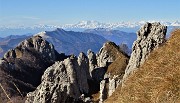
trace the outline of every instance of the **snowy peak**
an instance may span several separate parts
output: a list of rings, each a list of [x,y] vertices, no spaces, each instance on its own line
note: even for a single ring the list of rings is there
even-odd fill
[[[67,29],[68,28],[87,28],[85,29],[92,28],[90,29],[95,28],[108,28],[113,29],[121,27],[125,27],[130,28],[141,26],[145,24],[147,22],[153,23],[154,22],[159,22],[159,21],[151,20],[147,21],[131,22],[125,22],[109,23],[104,23],[92,20],[88,21],[81,21],[75,24],[71,24],[57,25],[46,25],[40,24],[29,27],[21,25],[19,26],[13,26],[15,27],[11,26],[0,26],[1,29],[0,30],[7,29],[13,29],[17,28],[15,29],[19,28],[23,29],[30,28],[28,29],[44,28],[52,29],[59,28]],[[173,22],[160,21],[160,23],[167,26],[180,26],[180,22],[177,20]]]
[[[176,26],[180,26],[180,22],[178,21],[173,22],[171,25]]]
[[[65,30],[77,31],[81,31],[81,32],[87,29],[104,28],[112,30],[119,30],[127,32],[136,32],[138,29],[139,28],[147,22],[154,23],[152,22],[158,22],[156,21],[152,20],[150,21],[129,22],[125,22],[109,23],[104,23],[91,20],[93,21],[81,21],[77,23],[73,24],[68,24],[60,25],[62,24],[56,25],[46,25],[40,24],[27,27],[29,26],[0,26],[0,33],[3,38],[3,36],[12,35],[19,35],[23,34],[28,33],[34,34],[43,31],[51,31],[57,28],[61,28]],[[160,21],[161,24],[170,27],[174,27],[179,28],[180,26],[180,22],[178,21],[172,22],[168,22]]]

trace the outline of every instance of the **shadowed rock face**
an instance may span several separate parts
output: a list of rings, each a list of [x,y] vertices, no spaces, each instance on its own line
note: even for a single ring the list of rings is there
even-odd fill
[[[0,82],[2,85],[6,90],[10,96],[11,97],[18,95],[20,95],[20,94],[15,86],[16,85],[20,91],[21,91],[22,95],[26,95],[26,93],[31,91],[35,89],[40,83],[41,77],[46,68],[50,66],[57,60],[62,60],[67,57],[66,56],[62,54],[58,54],[56,50],[54,49],[53,45],[44,40],[39,36],[35,36],[35,37],[30,38],[22,42],[14,49],[10,50],[6,53],[1,61],[0,66]],[[1,93],[1,97],[3,97],[3,95],[5,95],[2,91]]]
[[[88,94],[89,90],[88,81],[89,73],[88,68],[89,70],[88,63],[88,59],[84,53],[80,53],[80,54],[78,57],[78,58],[71,56],[71,57],[66,59],[63,61],[59,61],[54,64],[45,71],[43,76],[42,77],[42,81],[41,83],[34,92],[28,93],[26,102],[29,103],[38,103],[36,102],[45,103],[69,103],[77,101],[80,102],[81,95]]]
[[[167,29],[167,27],[162,25],[159,23],[146,23],[145,25],[141,27],[141,29],[137,32],[137,36],[138,36],[136,41],[135,41],[133,45],[132,52],[129,62],[129,63],[126,69],[125,74],[123,78],[126,79],[127,76],[131,74],[131,72],[135,70],[137,68],[142,64],[144,63],[144,62],[148,57],[151,51],[158,47],[164,42],[165,42],[165,38]]]
[[[47,69],[42,77],[42,81],[41,83],[34,92],[28,93],[26,103],[38,103],[36,102],[45,103],[60,103],[71,102],[70,99],[71,98],[75,99],[73,101],[79,97],[80,97],[80,93],[79,88],[77,74],[77,68],[78,70],[80,69],[78,65],[77,60],[76,58],[68,58],[63,61],[59,62],[57,62]]]
[[[97,93],[99,91],[100,87],[100,82],[105,79],[104,78],[104,74],[106,73],[108,65],[112,62],[118,58],[120,58],[120,55],[124,55],[119,50],[118,46],[111,42],[109,42],[104,44],[97,57],[96,56],[93,52],[89,50],[87,54],[89,55],[87,57],[84,53],[80,53],[78,57],[71,56],[71,57],[66,59],[63,61],[59,61],[54,64],[47,69],[42,77],[42,81],[40,85],[36,88],[36,90],[27,94],[27,97],[26,102],[29,103],[43,102],[48,103],[55,103],[76,102],[84,102],[91,101],[90,97],[93,93]],[[101,64],[97,65],[97,59],[95,58],[99,58],[99,62],[100,61],[106,60]],[[113,85],[115,90],[116,86]],[[112,52],[112,49],[116,51]]]
[[[89,50],[88,49],[87,54],[89,61],[89,70],[91,78],[92,76],[91,72],[97,67],[97,62],[96,55],[93,51]]]

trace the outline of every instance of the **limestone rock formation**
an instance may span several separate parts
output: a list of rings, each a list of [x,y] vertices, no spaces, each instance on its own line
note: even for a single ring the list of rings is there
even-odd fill
[[[76,69],[78,82],[81,93],[83,93],[87,94],[89,92],[88,79],[91,79],[89,69],[89,62],[87,57],[83,52],[81,53],[80,53],[78,57],[78,62],[79,66],[80,67],[76,66],[78,68],[74,68]]]
[[[35,91],[27,94],[27,98],[26,103],[38,103],[36,102],[45,103],[64,103],[76,101],[80,96],[80,89],[78,84],[77,71],[75,70],[79,69],[77,61],[77,59],[73,57],[69,58],[68,58],[63,61],[59,62],[57,62],[47,69],[42,77],[42,81]]]
[[[4,57],[1,61],[0,66],[0,78],[1,84],[5,89],[10,97],[19,96],[24,96],[29,92],[35,90],[35,88],[39,85],[41,81],[41,77],[46,68],[50,66],[57,60],[62,60],[67,57],[66,56],[62,54],[58,54],[56,50],[54,49],[53,45],[44,40],[39,36],[34,36],[22,42],[15,48],[10,50],[6,53],[5,53]],[[6,103],[7,97],[5,97],[4,99],[5,93],[0,90],[0,97],[2,97]]]
[[[99,99],[100,101],[99,102],[101,103],[105,100],[110,96],[114,93],[112,92],[115,92],[116,88],[120,85],[121,79],[118,78],[118,75],[115,76],[115,74],[113,78],[107,78],[101,81],[100,84],[100,94]]]
[[[56,57],[55,55],[55,51],[53,45],[44,40],[39,36],[34,36],[36,37],[33,37],[27,40],[25,40],[22,42],[14,49],[9,50],[6,54],[5,52],[4,59],[13,58],[20,58],[24,55],[22,55],[24,51],[22,51],[28,49],[33,50],[39,53],[41,53],[39,54],[43,56],[41,57],[45,57],[49,59],[49,61],[55,61]]]
[[[98,54],[97,55],[97,63],[98,67],[107,67],[108,66],[117,58],[118,50],[114,50],[114,48],[115,48],[119,49],[117,45],[116,47],[116,44],[112,42],[106,42],[100,50]]]
[[[109,54],[111,58],[114,58],[114,61],[108,66],[107,67],[106,73],[105,73],[103,77],[104,77],[100,84],[100,97],[99,95],[100,102],[102,102],[110,96],[112,95],[112,94],[120,84],[125,71],[125,69],[128,63],[129,57],[129,56],[122,51],[118,46],[113,43],[109,42],[111,43],[105,45],[107,46],[103,47],[109,52],[106,54]]]
[[[24,71],[26,71],[25,74],[20,73],[16,77],[21,80],[23,78],[18,76],[23,76],[24,81],[29,81],[26,83],[29,83],[33,85],[33,86],[37,86],[39,84],[40,78],[42,74],[46,68],[54,63],[58,58],[58,54],[55,50],[52,44],[51,44],[44,40],[39,36],[35,36],[22,42],[14,49],[9,50],[7,53],[5,53],[3,60],[7,61],[10,65],[11,63],[11,67],[13,67],[15,71],[14,71],[11,73],[18,72],[18,69]],[[34,77],[38,77],[39,79],[32,80],[28,80]],[[5,68],[10,70],[12,68]],[[30,70],[35,69],[32,71]],[[27,76],[24,76],[25,75]]]
[[[107,81],[106,80],[102,80],[100,84],[100,95],[99,99],[100,99],[99,103],[101,103],[106,99],[108,95],[107,91],[106,87],[107,89],[107,84],[106,86]]]
[[[76,102],[90,102],[91,98],[86,96],[92,95],[93,92],[98,92],[100,87],[100,98],[101,102],[105,100],[108,96],[114,92],[118,85],[118,76],[114,76],[113,78],[107,77],[109,78],[104,78],[104,76],[107,71],[107,68],[109,64],[115,60],[120,60],[117,58],[123,58],[124,54],[119,50],[118,46],[111,42],[107,42],[104,46],[99,53],[98,57],[100,61],[102,61],[98,67],[97,62],[96,55],[90,50],[88,51],[87,56],[83,53],[80,53],[78,57],[71,56],[70,58],[66,59],[63,61],[59,61],[57,62],[47,69],[42,77],[42,81],[41,83],[34,92],[32,92],[28,93],[26,101],[28,103],[33,103],[40,102],[51,103],[51,102],[55,103]],[[103,60],[107,60],[104,63]],[[106,89],[108,88],[109,90]]]
[[[129,61],[129,63],[126,69],[125,74],[123,78],[125,79],[128,75],[130,75],[132,71],[133,71],[137,68],[142,64],[144,63],[144,62],[148,57],[151,51],[158,47],[164,42],[165,42],[165,38],[167,29],[167,27],[162,25],[159,23],[146,23],[145,25],[141,27],[141,29],[137,32],[137,36],[138,36],[136,41],[135,41],[133,45],[131,57]]]
[[[92,72],[97,66],[97,62],[96,55],[93,51],[89,50],[88,49],[87,54],[89,61],[89,70],[91,77],[92,77],[91,71]]]
[[[121,79],[118,78],[118,75],[114,75],[112,79],[110,77],[109,80],[109,87],[108,96],[110,96],[114,93],[112,92],[115,92],[116,88],[120,85]]]
[[[27,94],[27,98],[26,103],[35,103],[39,102],[44,103],[64,103],[86,101],[90,101],[90,98],[86,96],[89,92],[88,77],[90,77],[89,68],[89,64],[87,56],[83,53],[80,53],[78,57],[78,58],[71,56],[71,57],[66,59],[63,61],[59,61],[54,64],[45,71],[43,76],[42,77],[42,81],[41,83],[34,92],[31,92]]]

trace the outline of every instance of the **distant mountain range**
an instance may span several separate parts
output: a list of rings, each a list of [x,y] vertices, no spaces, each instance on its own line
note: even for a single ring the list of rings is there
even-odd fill
[[[56,48],[58,52],[64,52],[68,54],[79,54],[80,51],[87,52],[85,51],[89,48],[96,52],[106,40],[112,41],[119,45],[120,44],[126,44],[130,49],[132,45],[132,44],[136,38],[136,34],[135,33],[139,27],[143,25],[145,23],[144,21],[133,23],[122,22],[120,23],[102,23],[95,21],[82,21],[76,24],[69,24],[60,26],[48,25],[37,25],[30,27],[22,26],[10,27],[0,26],[0,57],[8,50],[14,48],[18,43],[27,38],[28,38],[34,34],[36,34],[41,31],[40,35],[45,36],[42,38],[47,38],[47,40],[55,45],[55,50]],[[166,25],[168,26],[167,37],[169,37],[170,32],[174,29],[180,27],[180,22],[178,21],[174,21],[176,22],[161,22],[161,24]],[[89,41],[90,43],[90,39],[87,39],[88,35],[87,37],[81,37],[84,36],[83,34],[87,34],[90,36],[90,34],[94,35],[95,34],[100,35],[97,37],[102,39],[100,39],[100,41],[94,37],[91,36],[93,39],[91,40],[96,40],[93,42],[99,44],[95,46],[90,46],[93,44],[88,44]],[[72,37],[72,41],[66,37],[67,36]],[[84,40],[87,42],[79,42],[79,40]],[[57,35],[60,31],[63,35]],[[41,32],[43,31],[51,31],[53,32]],[[85,45],[83,44],[86,44],[86,48],[81,46]],[[61,28],[63,29],[59,29],[55,30],[57,28]],[[4,37],[8,35],[12,35],[7,37]],[[59,43],[63,44],[64,45],[59,45]],[[77,48],[72,48],[72,47],[76,47]],[[63,38],[60,36],[64,36]],[[103,40],[102,38],[106,38]],[[81,32],[76,32],[79,31]],[[80,35],[82,36],[77,36]]]
[[[126,32],[136,32],[140,26],[141,26],[146,22],[144,21],[136,22],[132,23],[128,22],[112,23],[101,23],[97,21],[82,21],[75,24],[56,25],[41,25],[43,24],[31,26],[30,27],[24,26],[14,26],[16,27],[10,26],[0,26],[0,37],[3,37],[9,35],[20,35],[28,33],[34,34],[43,31],[51,31],[57,28],[61,28],[65,30],[79,31],[83,31],[87,29],[104,28],[115,30],[118,30]],[[180,27],[180,23],[179,21],[171,22],[165,22],[161,21],[161,24],[168,26],[168,28],[170,32],[173,28]],[[147,21],[150,22],[156,22],[154,21]]]
[[[70,54],[74,54],[77,55],[81,52],[85,52],[85,53],[90,49],[96,52],[99,51],[99,50],[106,41],[109,41],[103,37],[96,34],[81,32],[67,31],[57,28],[59,29],[57,29],[53,31],[49,31],[41,32],[34,35],[38,35],[40,36],[44,39],[48,41],[54,45],[56,50],[60,53],[64,53],[68,55]],[[31,37],[32,35],[31,36],[27,35],[12,35],[4,38],[0,38],[0,56],[1,58],[4,54],[6,52],[10,49],[14,48],[15,47],[22,41],[26,39]]]
[[[15,48],[13,47],[17,46],[17,44],[26,39],[30,37],[29,35],[12,35],[8,36],[4,38],[0,38],[0,56],[1,58],[4,54],[6,52],[10,49]]]
[[[70,31],[66,31],[62,29],[57,28],[57,29],[53,31],[49,31],[41,32],[34,35],[38,35],[41,36],[41,37],[54,45],[56,50],[60,53],[73,54],[77,55],[81,52],[82,52],[86,53],[88,50],[89,49],[93,50],[94,52],[98,52],[102,45],[108,40],[103,37],[96,34],[91,33],[79,32]]]
[[[129,47],[127,48],[131,48],[133,43],[136,39],[137,38],[136,33],[132,32],[130,33],[122,31],[116,30],[107,29],[102,28],[98,28],[94,29],[88,29],[83,32],[96,34],[102,36],[106,39],[110,41],[112,41],[116,43],[117,45],[124,44],[125,44]]]
[[[59,53],[72,54],[78,55],[80,52],[84,52],[86,53],[88,49],[92,49],[96,54],[102,46],[106,41],[112,41],[116,43],[117,45],[121,45],[123,44],[127,45],[127,47],[125,51],[129,51],[128,55],[131,51],[132,50],[128,50],[128,48],[131,48],[133,43],[136,38],[136,34],[134,33],[129,33],[117,30],[113,30],[101,28],[93,29],[88,29],[82,32],[67,31],[63,29],[58,28],[52,31],[48,31],[42,32],[35,34],[40,36],[44,39],[51,43],[55,46],[55,48]],[[32,36],[26,35],[12,35],[4,38],[0,38],[0,57],[2,57],[4,53],[8,50],[13,48],[19,44],[22,41]]]

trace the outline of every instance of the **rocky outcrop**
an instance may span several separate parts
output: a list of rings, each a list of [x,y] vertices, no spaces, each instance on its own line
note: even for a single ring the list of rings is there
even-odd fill
[[[40,79],[42,74],[47,67],[51,65],[57,60],[58,60],[59,55],[55,50],[52,44],[51,44],[44,40],[39,36],[35,36],[22,42],[14,49],[9,50],[7,53],[5,53],[3,60],[7,61],[10,65],[11,63],[11,67],[5,69],[12,70],[12,68],[14,68],[12,72],[12,73],[17,72],[19,72],[19,70],[25,71],[23,75],[23,72],[22,72],[15,77],[23,81],[26,81],[34,86],[36,86],[40,83]],[[29,80],[34,77],[38,77],[38,78],[34,80]],[[22,75],[23,77],[23,78],[21,77]]]
[[[83,93],[88,94],[89,90],[88,81],[88,79],[91,79],[89,69],[89,62],[87,57],[84,53],[80,53],[78,57],[78,63],[79,65],[75,67],[78,67],[74,69],[76,69],[78,82],[81,93]]]
[[[89,88],[88,81],[90,77],[89,68],[89,62],[87,57],[84,53],[80,53],[78,57],[79,58],[77,58],[73,56],[64,60],[65,61],[59,61],[54,64],[45,71],[43,76],[42,77],[42,81],[41,83],[34,92],[28,93],[26,101],[26,103],[35,103],[39,102],[44,103],[67,103],[72,102],[91,101],[91,100],[87,95],[89,92]]]
[[[102,103],[106,98],[107,100],[108,93],[106,87],[107,89],[107,83],[106,85],[107,81],[106,80],[102,80],[100,84],[100,95],[99,99],[100,99],[99,103]]]
[[[58,54],[56,50],[54,49],[53,45],[44,40],[39,36],[34,36],[22,42],[15,48],[10,50],[6,53],[1,61],[0,66],[0,79],[2,86],[6,89],[7,93],[10,97],[19,96],[24,96],[29,92],[35,90],[35,88],[39,85],[41,81],[41,77],[46,69],[48,67],[52,65],[55,61],[60,60],[62,60],[67,57],[63,54]],[[0,94],[2,98],[5,95],[0,89]],[[8,98],[5,98],[5,102],[6,100]],[[20,91],[21,93],[18,92]]]
[[[100,94],[99,99],[100,101],[98,102],[102,102],[110,96],[112,95],[112,94],[120,84],[122,79],[123,74],[124,76],[125,69],[128,63],[129,58],[128,55],[123,52],[118,46],[111,42],[105,44],[102,50],[107,52],[106,53],[105,55],[104,55],[105,59],[100,59],[105,61],[106,61],[106,62],[106,66],[104,67],[108,67],[105,69],[107,69],[103,76],[103,78],[100,83]],[[108,62],[108,60],[112,60],[112,64],[111,62]],[[104,53],[105,52],[101,52],[103,55]],[[107,65],[109,63],[111,64]],[[99,56],[102,57],[104,56]],[[111,59],[108,59],[109,58]]]
[[[100,101],[99,102],[101,103],[105,100],[110,96],[114,93],[112,92],[115,92],[116,88],[120,85],[121,79],[118,78],[118,75],[114,75],[114,77],[113,78],[109,78],[105,77],[107,79],[102,80],[100,83],[100,94],[99,99]]]
[[[44,102],[49,103],[51,102],[56,103],[75,102],[79,102],[83,101],[84,102],[91,101],[91,98],[87,96],[89,96],[96,92],[100,91],[100,98],[101,102],[105,100],[108,96],[114,92],[118,85],[119,79],[116,77],[110,78],[111,76],[106,77],[104,78],[105,73],[107,72],[107,68],[109,64],[118,58],[121,58],[121,55],[124,55],[119,50],[118,46],[111,42],[107,42],[104,46],[99,53],[99,56],[97,56],[101,62],[99,66],[97,63],[96,55],[90,49],[87,53],[88,57],[83,53],[79,54],[78,58],[72,56],[69,58],[62,61],[57,62],[53,65],[47,69],[42,77],[42,81],[41,83],[35,91],[28,94],[26,102],[29,103]],[[102,61],[105,60],[105,62]]]
[[[77,59],[73,57],[69,58],[68,58],[63,61],[59,62],[57,62],[47,69],[42,77],[42,81],[41,83],[34,92],[28,93],[26,103],[38,103],[36,102],[45,103],[66,103],[73,102],[77,101],[80,96],[81,96],[80,89],[79,87],[83,88],[78,84],[78,79],[81,79],[76,77],[78,76],[76,75],[82,75],[78,73],[77,69],[80,69],[77,62]]]
[[[121,81],[121,79],[119,79],[118,75],[114,75],[113,78],[109,78],[109,87],[108,96],[110,96],[114,93],[112,92],[115,92],[116,88],[120,85]]]
[[[126,79],[131,73],[132,72],[137,68],[144,63],[144,62],[148,57],[151,51],[155,49],[156,48],[158,48],[164,41],[165,43],[165,39],[167,28],[167,27],[162,25],[159,23],[146,23],[145,25],[141,27],[141,29],[137,32],[137,36],[138,36],[136,41],[134,42],[132,50],[131,59],[130,57],[129,63],[126,69],[125,74],[123,78]]]
[[[93,51],[89,50],[88,49],[87,54],[89,62],[89,70],[91,77],[92,77],[91,71],[92,72],[97,66],[97,62],[96,55]]]
[[[118,57],[116,56],[118,51],[119,51],[118,48],[119,49],[117,45],[115,43],[111,42],[106,42],[100,50],[98,54],[97,55],[97,63],[98,67],[106,67],[110,65],[113,61],[116,61],[114,60]],[[117,48],[117,51],[116,49]]]

